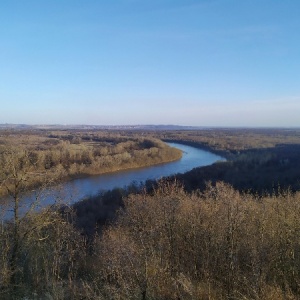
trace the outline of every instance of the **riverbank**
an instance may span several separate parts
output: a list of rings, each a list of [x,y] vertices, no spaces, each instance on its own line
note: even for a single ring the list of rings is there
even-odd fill
[[[151,138],[141,138],[134,135],[129,136],[125,135],[122,136],[118,133],[101,133],[72,132],[72,134],[57,132],[53,133],[37,132],[32,133],[24,132],[11,132],[11,134],[0,135],[0,195],[4,196],[8,194],[13,194],[18,184],[18,189],[24,191],[59,182],[64,182],[75,179],[139,168],[143,168],[169,162],[175,161],[181,158],[182,154],[178,149],[170,147],[159,139]]]
[[[111,175],[116,173],[120,173],[130,171],[141,170],[145,168],[153,167],[170,163],[175,162],[181,159],[182,157],[182,152],[180,149],[180,155],[174,159],[166,160],[150,164],[141,165],[133,166],[125,166],[121,168],[113,168],[109,170],[102,171],[94,173],[95,172],[89,173],[82,173],[74,175],[71,175],[60,180],[62,182],[66,182],[74,180],[86,179],[99,176],[102,175]]]
[[[132,170],[125,172],[90,178],[80,179],[78,181],[70,182],[65,188],[70,191],[74,190],[81,190],[77,198],[81,200],[74,203],[74,208],[77,213],[77,217],[78,227],[85,231],[89,235],[93,235],[97,226],[102,226],[113,219],[117,210],[123,205],[123,199],[127,197],[130,193],[139,193],[141,190],[150,192],[156,185],[158,181],[163,178],[172,178],[173,174],[181,173],[183,174],[197,167],[213,165],[218,161],[223,160],[224,158],[201,149],[180,143],[177,144],[171,143],[171,146],[179,148],[183,154],[182,158],[178,161],[162,165],[154,166],[144,169]],[[85,218],[88,214],[89,218]]]
[[[100,175],[89,175],[82,178],[73,178],[72,180],[64,181],[60,180],[59,186],[54,184],[48,189],[44,189],[39,198],[42,201],[40,207],[55,204],[59,198],[59,203],[73,204],[84,199],[90,199],[92,203],[98,203],[98,194],[102,195],[105,191],[110,191],[116,189],[125,191],[128,186],[130,191],[140,188],[150,181],[154,183],[161,178],[170,176],[179,172],[184,173],[196,167],[209,165],[215,162],[224,159],[212,153],[193,147],[181,144],[175,144],[173,143],[168,146],[179,148],[177,150],[182,154],[182,158],[171,162],[149,166],[145,168],[128,169],[113,173],[107,173]],[[36,200],[35,193],[27,193],[22,199],[23,203],[28,205]],[[113,192],[113,196],[108,192],[109,198],[112,205],[115,201],[119,201],[119,196]],[[99,215],[98,219],[103,218]],[[102,211],[106,210],[104,207]],[[100,209],[99,213],[102,214]],[[95,200],[91,200],[95,197]],[[92,214],[93,208],[90,215]]]
[[[49,178],[48,183],[43,183],[39,182],[28,185],[23,191],[23,193],[33,189],[44,188],[42,187],[48,188],[55,185],[59,183],[62,184],[75,180],[91,178],[92,177],[96,177],[100,175],[107,175],[121,172],[132,171],[165,164],[174,162],[180,160],[182,157],[182,151],[173,147],[172,152],[177,155],[173,155],[171,159],[157,159],[152,162],[148,161],[143,164],[140,163],[138,164],[131,163],[122,165],[122,167],[114,166],[110,168],[106,168],[99,170],[92,170],[89,172],[86,171],[82,173],[78,173],[64,176],[65,172],[62,171],[60,174],[48,174]],[[0,197],[4,197],[8,195],[7,190],[0,189]],[[13,186],[10,187],[13,188]]]
[[[217,149],[211,145],[202,143],[202,142],[193,141],[176,139],[163,139],[161,140],[167,143],[176,143],[190,146],[206,151],[208,151],[215,154],[223,157],[227,159],[227,160],[231,160],[236,155],[235,151],[227,150],[223,150]]]

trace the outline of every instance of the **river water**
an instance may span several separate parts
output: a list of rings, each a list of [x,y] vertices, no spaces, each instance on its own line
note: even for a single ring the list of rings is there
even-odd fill
[[[215,154],[194,147],[176,143],[167,143],[171,146],[180,149],[183,153],[182,157],[180,160],[173,162],[161,164],[145,168],[133,169],[83,178],[70,181],[45,191],[37,198],[41,199],[40,207],[41,207],[55,203],[57,201],[70,204],[80,200],[97,194],[104,190],[110,190],[117,187],[125,187],[133,183],[141,184],[150,179],[155,180],[163,177],[186,172],[196,167],[210,165],[217,161],[224,160],[224,158]],[[32,192],[23,196],[22,202],[25,204],[24,210],[28,209],[28,205],[34,201],[37,197],[37,194]]]

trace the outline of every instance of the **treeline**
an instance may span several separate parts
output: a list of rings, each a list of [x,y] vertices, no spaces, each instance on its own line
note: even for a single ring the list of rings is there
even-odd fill
[[[112,134],[98,133],[62,133],[56,132],[56,134],[52,133],[43,134],[18,132],[17,134],[3,135],[0,140],[0,168],[5,169],[12,156],[18,156],[20,152],[26,162],[26,168],[30,167],[33,176],[29,179],[32,186],[37,185],[41,185],[42,178],[47,177],[47,179],[58,180],[65,178],[106,173],[125,169],[142,167],[176,160],[180,158],[182,154],[180,150],[170,147],[160,140],[153,138],[130,137],[116,133]],[[0,185],[0,195],[6,193],[4,188]]]
[[[216,163],[210,166],[196,168],[183,174],[178,174],[173,176],[184,184],[185,188],[189,191],[205,187],[206,182],[210,181],[214,183],[218,181],[223,181],[229,183],[236,189],[242,191],[250,191],[253,193],[265,194],[266,193],[271,194],[275,192],[279,189],[295,191],[300,191],[300,145],[294,145],[281,145],[271,148],[240,151],[240,153],[233,156],[227,161]]]
[[[207,181],[217,182],[222,181],[229,183],[236,189],[243,191],[250,191],[254,193],[272,193],[280,188],[285,190],[290,189],[297,192],[300,188],[300,129],[223,129],[208,129],[189,131],[167,131],[157,133],[157,136],[167,141],[174,141],[179,142],[214,152],[226,158],[227,162],[222,162],[216,163],[210,166],[196,168],[184,174],[176,174],[174,177],[181,181],[189,192],[199,188],[203,189]]]
[[[247,193],[240,193],[227,184],[219,182],[214,185],[208,184],[204,190],[188,193],[176,182],[164,181],[151,193],[132,194],[123,201],[123,206],[114,222],[104,227],[101,235],[94,235],[92,239],[88,239],[75,227],[76,217],[73,210],[65,207],[58,210],[48,208],[39,213],[32,213],[15,221],[0,224],[0,298],[5,299],[151,299],[155,300],[180,299],[194,300],[199,299],[262,299],[267,300],[300,299],[300,241],[299,237],[300,227],[300,193],[285,192],[275,195],[260,197]]]
[[[82,144],[78,144],[74,147],[67,141],[62,141],[48,150],[34,152],[30,152],[33,161],[36,165],[38,169],[43,169],[60,168],[69,175],[88,174],[99,174],[129,168],[141,167],[173,160],[180,159],[181,153],[176,149],[169,147],[164,143],[158,140],[152,139],[137,139],[135,140],[130,140],[109,145],[105,143],[89,146]]]
[[[208,128],[210,129],[168,131],[156,132],[155,136],[161,139],[168,140],[187,142],[194,144],[201,145],[202,147],[211,149],[215,151],[222,152],[226,155],[235,154],[240,151],[267,148],[272,148],[282,144],[289,145],[300,144],[300,129],[295,128],[291,129],[279,129],[281,128],[273,129],[265,129],[259,128],[255,129],[231,128]]]

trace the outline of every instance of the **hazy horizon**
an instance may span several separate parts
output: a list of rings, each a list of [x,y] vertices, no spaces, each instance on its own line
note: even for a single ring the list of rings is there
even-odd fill
[[[120,0],[112,1],[72,0],[43,2],[36,0],[21,1],[5,0],[0,3],[0,123],[37,125],[35,124],[51,124],[121,126],[174,124],[181,126],[218,127],[300,127],[300,88],[299,81],[300,57],[299,20],[300,2],[296,0],[274,2],[270,0],[209,0]]]
[[[46,128],[58,128],[56,129],[62,128],[71,129],[76,128],[80,129],[81,128],[94,128],[92,127],[101,128],[122,128],[127,129],[133,127],[137,129],[141,129],[145,128],[145,129],[153,127],[153,128],[164,129],[168,130],[173,128],[178,129],[182,128],[183,129],[192,129],[190,130],[199,129],[241,129],[239,130],[248,129],[254,129],[252,130],[259,129],[277,129],[290,130],[288,129],[295,130],[300,129],[300,126],[250,126],[198,126],[188,125],[166,124],[118,124],[120,125],[112,124],[75,124],[77,123],[69,124],[65,124],[55,123],[53,124],[49,123],[45,124],[39,123],[41,124],[17,123],[0,123],[0,128],[28,127],[39,128],[41,127]]]

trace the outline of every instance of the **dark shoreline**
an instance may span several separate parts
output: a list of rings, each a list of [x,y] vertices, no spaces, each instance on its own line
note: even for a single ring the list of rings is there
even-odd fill
[[[212,147],[208,145],[206,145],[200,142],[192,141],[188,141],[176,139],[162,139],[163,142],[170,143],[176,143],[184,145],[190,146],[206,151],[210,152],[223,157],[227,159],[227,160],[231,160],[235,155],[235,152],[237,151],[231,150],[219,150]]]

